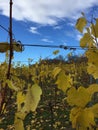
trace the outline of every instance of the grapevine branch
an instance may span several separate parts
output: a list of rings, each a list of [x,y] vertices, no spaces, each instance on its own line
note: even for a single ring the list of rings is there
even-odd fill
[[[96,20],[96,17],[95,19],[92,13],[92,18],[90,23],[91,23],[93,31],[94,31],[95,36],[93,37],[97,45],[98,42],[96,37],[96,35],[97,37],[96,32],[93,20]]]
[[[10,39],[10,51],[9,62],[7,75],[7,79],[11,78],[10,77],[11,64],[13,55],[13,51],[12,40],[13,39],[12,36],[12,4],[13,4],[12,0],[10,0],[10,27],[9,31]]]
[[[8,68],[7,75],[6,74],[7,79],[10,79],[10,74],[12,59],[13,55],[13,51],[12,38],[13,40],[12,35],[12,4],[13,4],[12,0],[10,0],[10,20],[9,21],[10,25],[8,26],[10,26],[9,31],[10,41],[10,45],[9,58]],[[6,83],[5,87],[2,93],[2,102],[0,108],[0,113],[2,114],[7,105],[8,100],[7,102],[6,100],[6,94],[8,90],[9,92],[8,87],[8,84]],[[6,105],[4,107],[2,111],[2,108],[3,106],[6,101]],[[9,100],[11,95],[11,90],[9,93],[10,95],[9,96]]]

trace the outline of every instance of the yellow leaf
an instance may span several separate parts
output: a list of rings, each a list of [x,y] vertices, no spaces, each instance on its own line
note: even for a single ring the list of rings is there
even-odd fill
[[[16,112],[15,115],[15,120],[18,119],[24,120],[26,115],[26,113],[20,112]]]
[[[97,59],[98,54],[98,50],[96,49],[92,50],[88,50],[86,53],[86,55],[88,59],[88,68],[87,69],[88,73],[93,75],[95,77],[93,78],[98,78],[98,57]]]
[[[88,93],[92,96],[95,92],[98,92],[98,84],[91,84],[87,89]]]
[[[72,84],[72,80],[70,76],[71,75],[65,75],[65,72],[63,71],[61,71],[58,76],[56,83],[58,86],[58,88],[65,92],[66,92],[68,88],[70,88]]]
[[[39,102],[41,94],[42,94],[42,91],[40,87],[36,84],[35,84],[31,87],[29,87],[27,92],[26,97],[25,103],[22,111],[26,112],[35,111]]]
[[[82,33],[85,26],[86,26],[87,22],[85,18],[83,17],[82,17],[78,19],[76,25],[77,30],[81,32]]]
[[[13,90],[18,91],[18,88],[15,86],[14,85],[11,80],[6,80],[6,84],[7,83],[9,88]]]
[[[59,52],[59,50],[56,50],[52,53],[55,55],[57,55]]]
[[[91,109],[87,108],[84,109],[84,111],[83,109],[77,119],[77,122],[80,127],[88,128],[91,129],[93,125],[94,126],[95,126],[94,115],[94,114]]]
[[[98,50],[94,48],[94,50],[92,49],[93,50],[88,50],[86,53],[86,55],[88,59],[88,63],[91,63],[95,65],[96,66],[98,66],[98,57],[97,59],[98,55]]]
[[[85,107],[86,104],[91,100],[91,96],[87,90],[87,89],[83,87],[79,87],[77,90],[75,87],[71,87],[73,88],[70,88],[67,94],[68,95],[67,98],[67,103],[68,101],[69,105],[74,106],[74,105],[80,107]],[[85,97],[86,97],[86,98],[85,99]]]
[[[90,130],[92,130],[92,126],[95,126],[94,115],[94,114],[91,109],[87,108],[83,109],[78,107],[74,107],[71,111],[70,116],[70,121],[72,122],[72,126],[73,128],[77,128],[78,126],[79,130],[87,130],[85,129],[90,128]]]
[[[84,35],[80,40],[80,45],[82,48],[89,47],[93,47],[94,40],[93,39],[89,33],[85,33]]]
[[[71,109],[70,116],[70,120],[72,123],[72,127],[75,128],[77,127],[77,119],[80,114],[82,109],[78,107],[75,107]]]
[[[55,67],[54,71],[53,69],[53,74],[54,78],[60,73],[61,69],[60,67]]]
[[[90,108],[94,114],[94,117],[98,118],[98,103],[94,105]]]
[[[98,38],[98,19],[96,19],[96,24],[94,25],[93,23],[91,27],[92,31],[91,29],[93,35],[97,38]]]
[[[15,122],[14,123],[15,130],[24,130],[23,121],[20,119],[16,118]]]
[[[98,55],[98,50],[96,49],[93,50],[88,50],[86,53],[86,55],[88,59],[88,68],[87,69],[88,73],[93,75],[96,80],[98,77],[98,57],[97,59]]]
[[[4,43],[0,43],[0,51],[1,53],[6,52],[9,50],[9,46],[8,42],[2,42]]]
[[[17,95],[17,101],[18,111],[21,111],[22,107],[22,105],[25,101],[26,97],[26,95],[21,92],[18,92]]]
[[[87,72],[92,75],[93,75],[93,76],[96,80],[98,77],[98,67],[93,64],[88,63],[90,64],[88,64]]]
[[[87,130],[87,128],[83,127],[79,127],[79,125],[76,130]],[[89,130],[95,130],[93,128]]]

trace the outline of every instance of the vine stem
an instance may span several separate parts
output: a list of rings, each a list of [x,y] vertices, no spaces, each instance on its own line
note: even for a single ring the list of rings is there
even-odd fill
[[[12,39],[13,41],[12,34],[12,4],[13,4],[12,0],[10,0],[10,26],[9,30],[10,42],[10,50],[9,59],[8,70],[7,75],[7,79],[10,79],[10,75],[11,65],[13,54],[13,50]]]
[[[12,30],[12,4],[13,4],[12,0],[10,0],[9,5],[10,3],[10,13],[9,26],[10,26],[9,29],[10,43],[9,57],[8,69],[7,72],[6,79],[10,79],[11,63],[12,63],[13,52],[13,48],[12,41],[13,43]],[[6,108],[8,100],[7,102],[6,99],[8,97],[6,97],[8,89],[8,84],[6,83],[5,87],[2,93],[2,102],[0,108],[0,113],[3,113],[4,109]],[[9,100],[11,96],[11,92],[9,92],[10,96],[9,94]],[[3,104],[4,106],[4,107],[2,111]],[[4,105],[5,101],[7,103]]]

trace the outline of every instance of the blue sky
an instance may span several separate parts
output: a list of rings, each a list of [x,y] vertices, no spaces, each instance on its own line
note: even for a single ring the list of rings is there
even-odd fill
[[[20,40],[23,44],[31,44],[52,45],[56,45],[79,46],[79,41],[81,37],[81,35],[75,28],[75,24],[77,19],[81,16],[81,12],[84,12],[89,19],[92,13],[97,17],[98,8],[97,10],[98,2],[98,0],[47,0],[13,0],[13,29],[14,37],[16,41]],[[37,61],[40,57],[43,58],[49,57],[50,58],[54,57],[52,53],[54,53],[52,52],[58,49],[54,48],[49,48],[29,47],[25,47],[25,50],[21,53],[14,53],[14,60],[17,61],[27,61],[29,57],[35,60],[33,61]],[[1,0],[0,3],[0,25],[1,25],[8,29],[9,27],[9,0]],[[1,28],[0,29],[0,42],[4,42],[8,41],[9,43],[9,36],[7,32]],[[60,53],[58,54],[65,56],[72,51],[68,50],[59,49]],[[77,50],[72,53],[79,55],[82,51],[77,49]],[[4,58],[5,54],[0,54],[0,61],[4,60]]]

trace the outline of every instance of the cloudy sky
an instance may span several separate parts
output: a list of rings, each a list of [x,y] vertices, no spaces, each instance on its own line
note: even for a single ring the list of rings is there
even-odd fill
[[[92,14],[96,16],[97,18],[98,7],[97,9],[98,4],[98,0],[13,0],[13,31],[14,37],[13,37],[16,41],[20,40],[23,44],[32,44],[51,45],[55,45],[59,46],[60,45],[75,46],[79,46],[79,41],[81,37],[81,35],[75,28],[75,24],[77,19],[81,16],[81,12],[84,12],[89,19],[90,19]],[[52,52],[57,49],[56,48],[52,49],[53,48],[47,48],[29,47],[25,47],[25,48],[24,52],[20,53],[15,53],[15,61],[21,60],[22,61],[27,61],[28,58],[33,58],[36,62],[40,57],[44,58],[47,57],[52,56]],[[9,29],[9,1],[11,0],[0,0],[0,25],[4,26],[7,29]],[[0,42],[3,42],[8,41],[9,43],[9,36],[7,32],[1,28],[0,29]],[[69,52],[70,54],[70,50],[66,50],[60,49],[60,54],[64,55],[65,57]],[[79,49],[72,53],[78,54],[81,53]],[[2,59],[4,55],[5,54],[0,54],[0,59]]]

